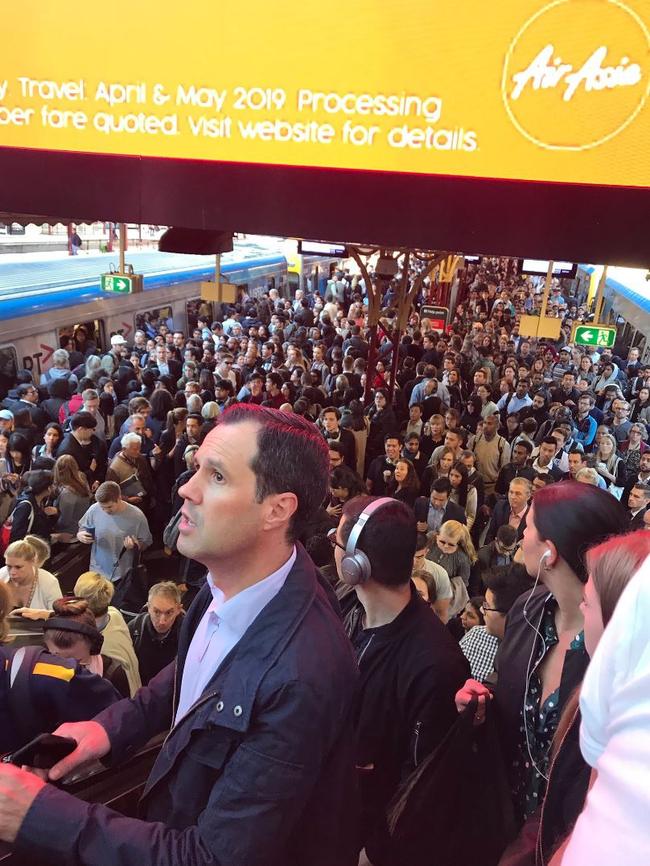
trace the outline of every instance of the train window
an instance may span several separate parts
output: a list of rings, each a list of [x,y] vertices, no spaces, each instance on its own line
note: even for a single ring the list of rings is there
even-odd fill
[[[173,315],[171,306],[164,306],[148,311],[144,311],[135,315],[135,329],[144,331],[147,336],[151,338],[155,337],[161,325],[166,325],[170,330],[174,329]]]
[[[204,318],[210,323],[215,319],[212,302],[206,301],[199,298],[186,301],[186,308],[187,332],[188,336],[192,336],[192,331],[196,328],[199,317]]]
[[[96,319],[76,323],[69,326],[65,326],[57,330],[58,346],[71,351],[75,350],[85,352],[88,348],[95,347],[95,349],[102,350],[106,348],[106,342],[103,324],[102,320]]]

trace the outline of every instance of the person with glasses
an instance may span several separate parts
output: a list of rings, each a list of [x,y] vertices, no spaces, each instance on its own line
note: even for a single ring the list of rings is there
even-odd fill
[[[460,641],[460,647],[470,664],[473,679],[483,683],[494,672],[494,661],[500,643],[504,636],[506,616],[515,600],[524,592],[532,587],[532,581],[523,565],[513,564],[506,566],[497,566],[486,572],[483,578],[486,587],[485,596],[480,608],[484,622],[469,629]]]
[[[33,383],[25,383],[18,386],[17,393],[18,400],[9,407],[14,415],[21,410],[28,410],[32,423],[37,430],[37,439],[39,442],[42,438],[42,433],[48,420],[47,416],[39,406],[39,391]]]
[[[480,548],[477,554],[478,560],[478,568],[482,574],[493,567],[510,565],[513,560],[518,547],[517,530],[509,524],[505,524],[498,529],[494,540]]]
[[[455,616],[463,610],[469,598],[467,590],[472,565],[476,560],[476,553],[467,527],[456,520],[447,520],[441,526],[437,535],[435,544],[426,558],[443,567],[449,576],[452,586],[453,596],[450,602],[449,611],[449,617]]]

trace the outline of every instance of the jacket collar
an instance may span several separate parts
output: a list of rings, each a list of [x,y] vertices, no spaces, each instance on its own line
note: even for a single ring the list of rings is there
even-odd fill
[[[317,573],[312,561],[301,544],[296,543],[297,558],[282,588],[257,617],[240,640],[221,663],[202,694],[219,693],[221,708],[213,721],[243,733],[249,726],[254,701],[260,684],[292,638],[318,593],[323,593],[323,602],[330,604],[318,584]],[[176,703],[180,692],[180,684],[189,645],[195,630],[212,600],[211,588],[206,583],[184,619],[179,640],[176,685]],[[184,718],[190,718],[194,710],[190,710]]]

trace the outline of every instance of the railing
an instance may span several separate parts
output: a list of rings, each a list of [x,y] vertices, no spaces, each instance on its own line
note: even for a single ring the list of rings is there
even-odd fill
[[[155,761],[164,737],[162,735],[152,741],[135,755],[121,765],[108,769],[98,763],[81,777],[61,787],[66,791],[89,803],[105,805],[127,816],[135,816],[139,799],[150,771]],[[13,851],[5,843],[0,843],[0,865],[5,866],[34,866],[33,859]]]

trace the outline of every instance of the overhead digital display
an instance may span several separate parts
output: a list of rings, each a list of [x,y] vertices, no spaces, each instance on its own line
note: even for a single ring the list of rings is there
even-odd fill
[[[522,259],[520,262],[520,273],[528,275],[546,276],[548,272],[549,262],[544,260]],[[561,278],[575,278],[577,270],[577,264],[568,262],[554,262],[553,265],[552,275]]]
[[[322,242],[304,240],[298,241],[298,253],[305,255],[320,255],[330,257],[347,257],[346,246],[342,244],[333,244]]]
[[[325,6],[317,0],[247,0],[238,4],[188,0],[180,6],[167,0],[125,0],[65,11],[53,0],[23,0],[3,8],[3,49],[0,55],[0,146],[49,150],[242,163],[638,187],[650,186],[650,110],[647,104],[650,78],[650,39],[647,0],[506,0],[491,4],[480,0],[409,0],[399,5],[373,0],[332,0]],[[345,22],[345,41],[335,38],[327,22]]]

